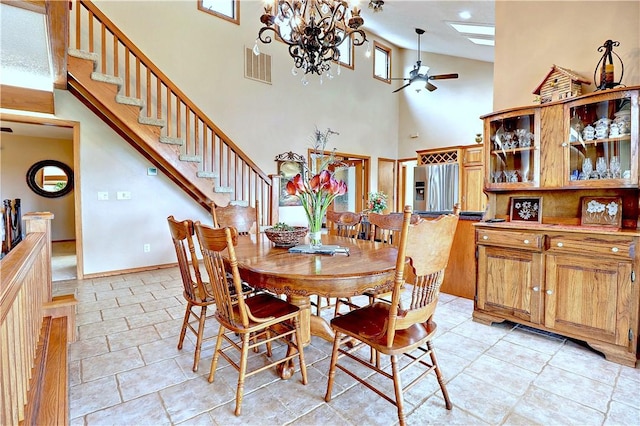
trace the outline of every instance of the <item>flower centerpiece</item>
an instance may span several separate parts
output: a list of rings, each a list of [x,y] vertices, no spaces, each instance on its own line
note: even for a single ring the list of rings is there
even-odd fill
[[[387,195],[383,192],[370,192],[368,195],[368,210],[375,213],[382,213],[387,207]]]
[[[321,246],[321,230],[323,219],[327,209],[337,196],[344,195],[347,191],[347,186],[344,181],[335,179],[328,167],[337,163],[333,150],[331,155],[326,156],[324,150],[329,136],[337,133],[328,128],[324,133],[316,129],[314,136],[314,146],[313,153],[319,167],[312,167],[311,171],[306,166],[304,175],[298,174],[287,183],[286,190],[289,195],[295,195],[300,199],[309,223],[309,232],[311,246]]]

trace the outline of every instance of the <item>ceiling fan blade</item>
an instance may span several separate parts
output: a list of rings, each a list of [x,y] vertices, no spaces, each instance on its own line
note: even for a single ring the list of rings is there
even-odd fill
[[[393,91],[392,93],[395,93],[409,86],[412,83],[408,83],[404,85]]]
[[[449,79],[453,79],[458,78],[458,74],[456,73],[452,73],[450,74],[444,74],[429,76],[429,80]]]
[[[437,89],[437,87],[429,82],[427,82],[425,86],[425,88],[431,92]]]
[[[392,78],[389,80],[411,80],[411,78]]]

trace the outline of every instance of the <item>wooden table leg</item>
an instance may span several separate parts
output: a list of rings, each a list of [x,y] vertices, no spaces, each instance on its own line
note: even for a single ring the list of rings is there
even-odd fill
[[[288,301],[301,309],[301,317],[302,339],[306,347],[309,344],[311,335],[318,336],[328,341],[333,342],[334,334],[328,322],[319,316],[311,314],[310,305],[310,296],[305,296],[292,295],[288,297]]]
[[[309,344],[310,342],[311,329],[310,324],[310,318],[312,317],[310,307],[311,307],[310,298],[309,296],[290,295],[287,298],[288,302],[300,308],[301,312],[301,334],[302,340],[305,346]]]
[[[288,298],[289,303],[299,307],[301,310],[301,336],[304,346],[308,346],[312,335],[318,336],[328,341],[333,342],[334,334],[329,324],[322,317],[311,314],[310,305],[310,296],[289,295]],[[294,372],[293,360],[286,363],[277,365],[277,371],[282,379],[287,379],[291,378]],[[287,356],[291,354],[291,348],[288,349]]]

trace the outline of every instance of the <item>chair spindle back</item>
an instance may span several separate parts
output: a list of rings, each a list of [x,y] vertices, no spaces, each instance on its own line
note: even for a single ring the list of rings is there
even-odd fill
[[[434,220],[420,220],[415,224],[410,224],[411,218],[411,208],[407,205],[404,212],[402,229],[400,235],[394,287],[388,325],[387,346],[391,347],[395,334],[395,330],[406,329],[415,324],[424,323],[430,320],[435,310],[440,289],[443,279],[455,233],[458,220],[458,216],[453,214],[442,216]],[[399,308],[402,289],[406,276],[410,276],[411,296],[409,306]]]
[[[211,210],[214,227],[234,227],[239,235],[247,235],[251,233],[255,230],[255,233],[259,233],[261,219],[259,215],[260,209],[257,199],[255,207],[230,204],[223,207],[211,203]]]
[[[167,219],[175,249],[185,293],[188,298],[193,301],[204,301],[209,295],[202,280],[198,261],[192,236],[194,235],[194,226],[193,221],[189,220],[177,221],[173,216],[169,216]]]

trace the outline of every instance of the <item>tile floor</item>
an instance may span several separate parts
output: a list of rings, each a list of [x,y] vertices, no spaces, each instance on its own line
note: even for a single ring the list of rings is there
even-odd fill
[[[298,371],[291,380],[282,381],[269,369],[246,380],[242,417],[233,416],[237,372],[221,359],[215,383],[207,383],[213,341],[205,343],[198,373],[192,373],[193,343],[188,341],[180,352],[176,348],[184,307],[177,267],[97,279],[54,282],[55,293],[76,292],[79,301],[77,320],[80,339],[69,348],[70,424],[160,425],[165,424],[223,425],[239,424],[254,425],[383,425],[398,424],[395,408],[341,372],[337,373],[332,402],[324,403],[331,344],[315,337],[305,350],[309,381],[307,386],[301,385]],[[454,407],[452,411],[446,410],[434,375],[425,379],[405,396],[408,425],[442,424],[481,425],[640,425],[640,368],[630,368],[606,361],[601,355],[575,342],[558,336],[538,333],[507,323],[486,326],[471,321],[472,301],[442,294],[436,315],[439,331],[434,343]],[[215,334],[217,327],[214,320],[209,320],[209,334]],[[263,354],[252,354],[252,362],[259,362]]]

